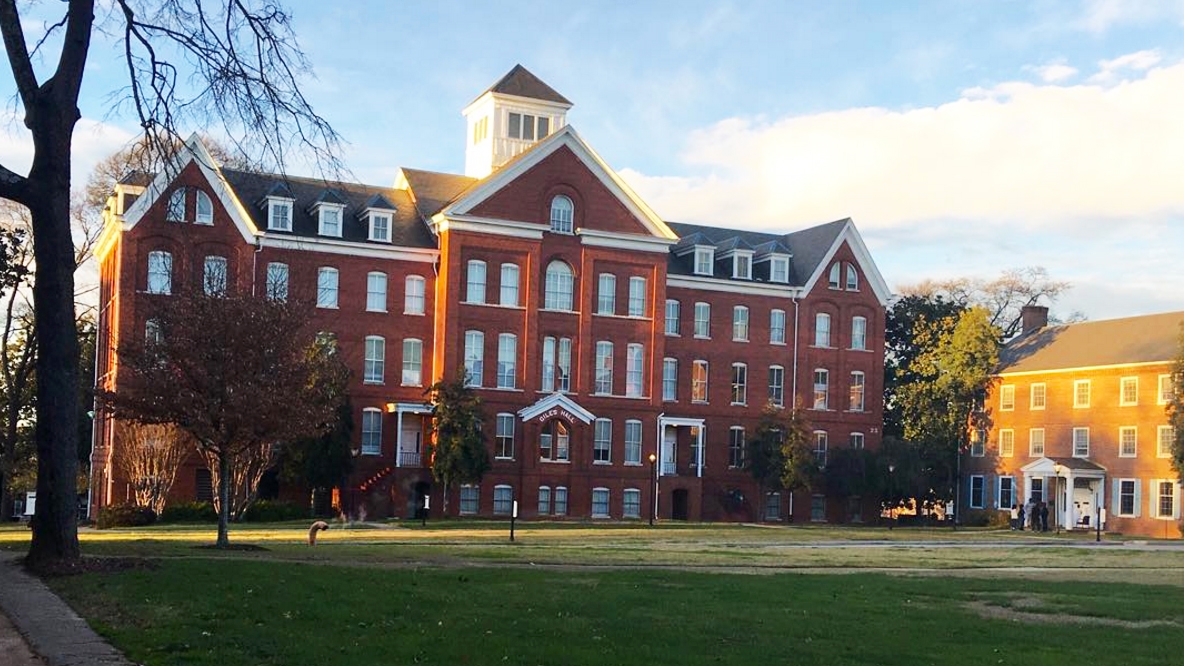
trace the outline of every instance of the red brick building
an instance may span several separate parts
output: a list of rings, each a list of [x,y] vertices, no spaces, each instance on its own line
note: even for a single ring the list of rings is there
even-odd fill
[[[1176,356],[1184,311],[1048,327],[1046,308],[1026,308],[1023,334],[1004,346],[999,371],[986,402],[991,429],[974,442],[964,461],[966,509],[1004,511],[1035,498],[1050,505],[1050,525],[1057,521],[1064,529],[1095,529],[1100,512],[1105,531],[1159,537],[1180,537],[1181,485],[1170,459],[1174,433],[1164,409],[1171,398],[1172,361]]]
[[[196,139],[190,141],[178,177],[118,186],[98,252],[102,268],[99,384],[119,388],[118,366],[110,351],[123,335],[145,335],[151,304],[211,267],[225,267],[231,287],[273,297],[302,296],[316,301],[319,325],[332,332],[355,373],[350,396],[356,410],[357,470],[346,491],[347,501],[375,515],[411,516],[426,493],[439,501],[423,456],[431,422],[423,388],[464,368],[484,403],[493,467],[479,487],[462,487],[450,505],[462,514],[505,515],[516,498],[522,515],[636,519],[648,515],[653,491],[659,516],[697,520],[751,519],[848,520],[861,514],[860,504],[812,495],[762,497],[743,466],[744,442],[767,402],[807,407],[820,463],[831,446],[877,447],[880,441],[885,307],[889,292],[851,220],[846,219],[786,234],[674,223],[658,217],[565,121],[571,103],[519,65],[467,107],[466,176],[402,169],[391,188],[221,169]],[[94,507],[123,501],[128,491],[110,460],[118,445],[109,419],[98,418],[92,482]],[[184,470],[173,495],[190,501],[204,491],[203,470]]]

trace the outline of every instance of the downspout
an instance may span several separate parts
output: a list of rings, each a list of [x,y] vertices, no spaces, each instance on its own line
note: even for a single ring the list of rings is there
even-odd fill
[[[252,297],[256,297],[257,269],[257,263],[258,255],[262,249],[262,235],[256,235],[255,249],[252,258],[252,284],[251,293]]]
[[[794,335],[793,356],[792,389],[792,404],[794,409],[797,409],[798,399],[798,360],[800,340],[799,337],[799,301],[797,295],[791,297],[794,307]]]

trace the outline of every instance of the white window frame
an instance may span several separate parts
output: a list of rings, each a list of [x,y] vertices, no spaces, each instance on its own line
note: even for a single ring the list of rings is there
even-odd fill
[[[648,281],[645,277],[639,276],[633,276],[629,278],[628,289],[628,294],[627,313],[629,317],[642,318],[646,316],[646,306]]]
[[[1046,451],[1045,428],[1029,428],[1029,457],[1044,457]],[[1038,439],[1039,449],[1036,448]]]
[[[753,253],[750,251],[742,251],[736,250],[733,254],[733,273],[732,277],[735,279],[752,280],[752,265]]]
[[[1138,406],[1138,401],[1139,379],[1136,375],[1131,377],[1124,377],[1120,378],[1120,388],[1119,392],[1120,402],[1120,406]],[[1128,400],[1127,391],[1129,385],[1131,387],[1132,397]]]
[[[1090,454],[1090,427],[1074,427],[1072,430],[1072,457],[1077,458],[1088,458]],[[1084,443],[1084,448],[1078,445]]]
[[[867,344],[867,318],[862,316],[853,316],[852,322],[851,349],[865,351],[868,349]]]
[[[288,264],[277,262],[271,262],[267,264],[266,271],[265,289],[266,295],[269,299],[282,301],[286,301],[289,295],[290,283],[290,269]]]
[[[696,247],[694,253],[694,275],[713,276],[714,272],[714,248],[706,247]]]
[[[388,311],[388,277],[386,273],[379,271],[372,271],[367,273],[367,286],[366,311],[384,313]]]
[[[1159,374],[1157,380],[1157,405],[1164,405],[1171,401],[1173,392],[1172,374]]]
[[[770,344],[777,345],[786,345],[786,337],[787,315],[785,310],[777,309],[770,310]]]
[[[498,413],[495,418],[495,459],[502,460],[513,460],[515,452],[515,428],[516,416],[512,413]]]
[[[851,432],[849,435],[849,441],[848,446],[853,450],[862,450],[866,448],[865,434],[861,432]]]
[[[574,271],[571,266],[561,260],[555,260],[549,263],[545,275],[544,304],[544,310],[561,311],[573,311]]]
[[[368,241],[388,243],[392,243],[392,234],[393,218],[390,213],[371,211],[368,216]]]
[[[750,316],[750,312],[748,307],[739,305],[733,307],[733,323],[732,321],[733,336],[732,340],[735,342],[749,342]]]
[[[229,266],[227,257],[215,255],[209,255],[204,258],[203,265],[203,294],[221,296],[227,293],[229,279]]]
[[[822,368],[815,368],[812,375],[813,383],[813,390],[812,409],[822,411],[829,410],[829,370]]]
[[[625,421],[624,439],[624,465],[641,465],[641,454],[643,445],[642,436],[643,438],[642,421],[634,419],[629,419]]]
[[[1174,520],[1179,518],[1180,485],[1176,480],[1168,479],[1153,479],[1150,486],[1153,491],[1151,499],[1152,505],[1152,516],[1159,520]],[[1162,505],[1165,497],[1170,498],[1171,506],[1169,511],[1163,512]],[[1165,495],[1163,491],[1164,487],[1168,488],[1170,493]]]
[[[828,271],[828,289],[837,290],[841,289],[841,267],[840,262],[835,261],[830,267]]]
[[[731,385],[731,404],[741,406],[747,405],[747,388],[748,368],[746,363],[737,362],[732,364]]]
[[[1015,385],[1011,384],[1005,384],[1000,386],[1000,411],[1014,411],[1015,407]]]
[[[363,384],[384,385],[385,371],[385,338],[381,336],[369,335],[364,339],[364,363]]]
[[[318,235],[328,237],[341,238],[344,224],[344,215],[345,205],[326,203],[322,202],[317,204],[318,226]],[[334,227],[330,228],[330,222],[332,222],[335,217]]]
[[[1000,510],[1010,509],[1014,505],[1018,506],[1017,497],[1017,489],[1015,477],[1010,475],[999,475],[996,481],[996,495],[997,505]],[[1003,485],[1005,480],[1009,483],[1008,493],[1010,500],[1004,503],[1003,494]]]
[[[402,352],[403,350],[401,381],[401,386],[422,386],[423,341],[415,338],[405,338],[403,341]]]
[[[1133,458],[1137,457],[1138,451],[1138,430],[1137,426],[1121,426],[1118,430],[1118,456],[1121,458]],[[1130,447],[1129,452],[1126,448],[1128,441],[1128,435]]]
[[[768,384],[769,392],[769,402],[777,407],[784,407],[784,389],[785,367],[778,365],[771,365],[769,368],[769,380]]]
[[[1075,380],[1073,383],[1073,408],[1089,408],[1091,397],[1091,380],[1086,379],[1082,380]],[[1084,388],[1084,400],[1082,400],[1082,391]]]
[[[1141,512],[1141,496],[1140,480],[1135,478],[1119,478],[1114,480],[1115,493],[1114,512],[1117,516],[1124,517],[1138,517]],[[1129,512],[1123,510],[1123,496],[1130,496],[1132,508]],[[1129,484],[1130,492],[1124,492],[1124,486]]]
[[[974,509],[984,509],[986,504],[986,489],[985,485],[986,479],[984,475],[978,474],[972,474],[969,479],[968,494],[968,500],[969,508]],[[976,480],[978,487],[978,496],[976,502],[975,490]]]
[[[610,517],[611,507],[609,489],[604,487],[597,487],[592,489],[591,518],[606,519]],[[598,510],[598,505],[602,505],[604,510]]]
[[[814,338],[813,346],[821,348],[831,348],[832,332],[831,328],[832,318],[829,313],[821,312],[815,313]]]
[[[1161,425],[1157,427],[1157,458],[1171,458],[1175,435],[1174,427],[1170,425]]]
[[[645,393],[644,375],[645,355],[644,345],[637,343],[629,343],[626,349],[626,380],[625,393],[626,397],[643,397]]]
[[[557,195],[551,199],[549,219],[550,230],[555,233],[570,234],[574,233],[574,203],[570,198],[565,195]]]
[[[563,337],[558,339],[558,356],[556,364],[556,387],[559,392],[570,392],[571,388],[572,364],[572,355],[573,343],[571,338]]]
[[[1029,406],[1030,410],[1045,410],[1047,403],[1047,385],[1042,382],[1030,384],[1030,402]],[[1036,399],[1039,394],[1039,401]]]
[[[849,399],[848,411],[861,413],[866,411],[866,374],[861,371],[851,371],[850,376]]]
[[[709,362],[706,360],[698,359],[693,361],[691,377],[692,384],[691,393],[691,402],[694,404],[706,404],[709,400]]]
[[[497,381],[496,387],[500,389],[516,389],[517,362],[517,335],[510,333],[500,333],[498,337]]]
[[[672,402],[677,400],[678,362],[677,358],[667,357],[663,359],[662,401]]]
[[[169,222],[185,222],[187,210],[186,194],[187,188],[183,186],[173,191],[168,200],[165,219]]]
[[[492,511],[493,515],[500,515],[507,516],[512,513],[513,503],[513,487],[507,484],[499,484],[494,486],[493,495],[493,504]]]
[[[339,282],[340,276],[337,267],[318,267],[316,307],[324,309],[337,309],[339,305]]]
[[[980,429],[975,429],[970,432],[970,457],[985,457],[986,447],[986,439],[985,432]]]
[[[486,261],[473,259],[467,262],[466,267],[466,282],[465,303],[472,304],[486,304],[487,268]]]
[[[213,205],[210,196],[200,189],[196,189],[195,214],[195,224],[204,225],[213,225]]]
[[[613,380],[613,360],[614,344],[609,341],[596,341],[595,346],[594,389],[593,393],[597,395],[611,395]]]
[[[608,273],[602,273],[598,275],[597,306],[596,313],[600,315],[615,315],[616,289],[616,278],[614,274]]]
[[[147,276],[146,293],[168,295],[172,293],[172,253],[165,251],[152,251],[147,254]]]
[[[404,314],[409,315],[425,315],[426,311],[426,279],[418,275],[407,275],[405,279],[404,304]]]
[[[594,421],[593,434],[593,465],[611,465],[612,436],[612,420],[605,418],[599,418]]]
[[[460,485],[459,494],[458,510],[461,515],[474,515],[480,512],[480,489],[479,485],[469,484]]]
[[[855,266],[848,262],[845,265],[845,289],[848,291],[859,291],[859,281],[858,272]]]
[[[998,449],[1000,457],[1006,458],[1010,458],[1014,457],[1015,441],[1015,433],[1013,429],[1000,429],[999,434]]]
[[[268,231],[277,231],[292,232],[293,220],[294,199],[281,197],[268,197]]]
[[[466,386],[473,387],[481,387],[483,382],[484,338],[484,332],[477,330],[466,330],[464,341],[464,361],[466,373]]]
[[[813,454],[816,462],[819,468],[825,468],[827,464],[829,448],[829,433],[824,430],[816,430],[812,432],[813,438]]]
[[[517,307],[521,304],[520,297],[520,270],[518,265],[513,263],[502,263],[500,267],[499,296],[499,304],[504,307]]]
[[[681,302],[672,298],[665,301],[665,312],[664,329],[665,335],[675,337],[680,336],[681,324]]]
[[[710,318],[711,304],[704,302],[696,302],[694,308],[693,337],[697,339],[710,339]]]
[[[734,425],[729,428],[728,451],[728,469],[739,469],[743,467],[745,462],[746,436],[746,429],[742,426]]]
[[[556,486],[553,492],[553,507],[554,515],[559,516],[565,516],[568,512],[568,488],[564,486]]]
[[[773,256],[770,260],[770,281],[773,282],[787,284],[789,281],[789,273],[790,263],[789,258],[782,256]]]
[[[550,515],[552,503],[552,492],[550,486],[539,486],[538,491],[538,515],[543,516]]]
[[[630,519],[640,519],[641,515],[641,491],[636,488],[625,488],[622,493],[622,518]]]
[[[373,456],[382,455],[382,410],[378,408],[368,407],[363,409],[363,414],[361,432],[361,454]]]

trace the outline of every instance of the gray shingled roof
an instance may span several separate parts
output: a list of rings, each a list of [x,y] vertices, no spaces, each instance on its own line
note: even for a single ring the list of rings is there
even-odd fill
[[[1000,373],[1012,373],[1153,362],[1169,362],[1178,355],[1181,326],[1184,322],[1184,312],[1172,312],[1117,319],[1086,322],[1046,327],[1020,336],[1007,343],[1000,353]]]
[[[510,71],[486,91],[564,104],[571,106],[571,102],[540,79],[520,64],[516,64]]]
[[[401,170],[415,198],[415,202],[422,216],[426,219],[438,212],[479,181],[474,178],[461,175],[413,169],[404,167]]]
[[[293,236],[317,237],[318,233],[318,219],[308,209],[329,190],[344,204],[342,241],[368,242],[367,220],[357,218],[367,207],[371,207],[375,195],[381,196],[396,210],[392,224],[392,244],[403,247],[436,248],[435,238],[420,218],[407,192],[390,188],[350,183],[325,181],[317,179],[248,172],[223,168],[222,172],[259,229],[267,230],[267,210],[265,198],[270,193],[281,193],[295,199],[293,214]],[[284,232],[271,232],[280,235],[289,235]]]
[[[790,285],[802,286],[814,272],[850,219],[842,219],[791,233],[785,234],[740,230],[685,223],[667,222],[668,226],[681,238],[697,235],[709,243],[721,247],[734,247],[738,242],[754,248],[774,242],[784,246],[791,254]],[[693,253],[678,257],[671,253],[667,273],[674,275],[693,275]],[[762,263],[754,267],[753,276],[756,281],[767,280],[767,265]],[[731,270],[719,270],[716,277],[730,277]]]

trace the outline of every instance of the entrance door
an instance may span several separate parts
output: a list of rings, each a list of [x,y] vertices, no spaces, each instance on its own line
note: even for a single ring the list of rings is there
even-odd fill
[[[402,420],[402,427],[399,440],[399,465],[405,467],[420,467],[422,463],[421,447],[422,431],[422,417],[417,414],[404,414]]]
[[[677,432],[676,428],[668,426],[664,429],[662,447],[662,467],[661,471],[662,475],[674,475],[676,468]]]
[[[689,499],[687,489],[675,489],[672,494],[672,513],[671,517],[676,520],[688,520],[688,507]]]

